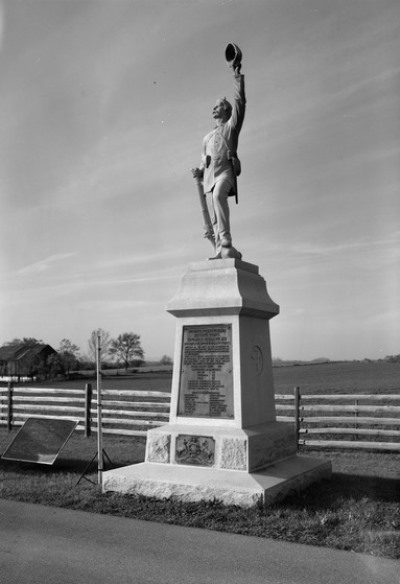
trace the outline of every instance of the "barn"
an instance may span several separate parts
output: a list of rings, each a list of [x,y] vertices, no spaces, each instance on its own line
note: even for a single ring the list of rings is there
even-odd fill
[[[50,345],[38,343],[34,345],[6,345],[0,348],[0,377],[16,379],[20,380],[27,377],[31,379],[47,369],[47,363],[48,357],[56,352]]]

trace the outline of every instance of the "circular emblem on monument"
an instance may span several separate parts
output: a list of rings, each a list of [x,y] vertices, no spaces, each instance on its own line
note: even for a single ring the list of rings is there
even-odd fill
[[[260,347],[256,345],[254,345],[251,353],[251,357],[254,363],[255,367],[255,371],[257,376],[261,375],[263,371],[263,356],[262,351]]]

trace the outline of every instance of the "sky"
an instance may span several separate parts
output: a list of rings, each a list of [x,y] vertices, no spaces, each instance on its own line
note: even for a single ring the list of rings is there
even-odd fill
[[[213,127],[212,108],[217,98],[233,96],[232,76],[224,58],[225,46],[232,41],[242,49],[248,106],[238,148],[243,170],[238,182],[239,205],[231,204],[232,241],[245,260],[258,266],[273,300],[280,305],[280,314],[271,321],[272,355],[278,359],[374,359],[400,353],[400,56],[400,2],[391,0],[0,0],[0,208],[1,212],[0,297],[0,345],[17,337],[37,337],[57,349],[62,338],[68,338],[86,354],[91,331],[102,327],[114,338],[125,331],[139,334],[147,359],[173,354],[176,319],[165,310],[190,263],[204,260],[213,253],[209,242],[203,238],[203,223],[196,188],[189,169],[200,163],[202,139]]]

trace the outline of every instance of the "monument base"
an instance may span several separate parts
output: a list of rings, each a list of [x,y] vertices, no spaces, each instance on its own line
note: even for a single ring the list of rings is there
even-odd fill
[[[257,504],[269,505],[282,499],[293,491],[299,491],[314,482],[331,476],[331,465],[329,461],[296,455],[296,439],[293,425],[274,421],[247,428],[179,423],[167,424],[149,431],[147,437],[145,462],[108,471],[103,474],[103,492],[112,491],[128,494],[136,494],[161,499],[170,498],[185,502],[194,502],[219,500],[226,505],[234,505],[247,508]]]
[[[272,464],[296,454],[297,449],[295,432],[293,424],[278,422],[269,422],[246,428],[238,428],[223,426],[210,425],[205,422],[199,426],[192,423],[182,423],[166,424],[160,427],[148,431],[147,438],[145,462],[156,463],[186,465],[189,471],[195,466],[211,467],[215,469],[254,472],[261,470]]]
[[[192,264],[182,279],[179,290],[169,304],[168,311],[177,318],[169,424],[147,431],[145,463],[108,471],[103,474],[103,490],[142,495],[161,499],[172,498],[182,501],[220,500],[223,504],[248,507],[258,504],[268,505],[283,498],[290,492],[304,488],[311,483],[331,475],[331,463],[297,455],[297,440],[294,425],[276,421],[269,325],[269,320],[279,313],[279,306],[271,300],[257,266],[235,259],[222,259]]]
[[[292,492],[299,491],[316,481],[331,477],[331,462],[296,455],[271,465],[262,471],[251,473],[241,471],[194,467],[146,462],[108,471],[103,474],[103,492],[114,491],[126,494],[142,495],[159,499],[169,498],[184,502],[194,502],[219,500],[226,505],[234,505],[246,508],[259,504],[270,505],[282,499]]]

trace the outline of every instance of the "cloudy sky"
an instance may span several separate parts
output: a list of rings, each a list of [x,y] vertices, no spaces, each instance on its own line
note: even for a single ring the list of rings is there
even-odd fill
[[[239,182],[239,205],[231,205],[234,244],[243,254],[243,259],[259,266],[272,298],[281,306],[281,314],[270,322],[274,357],[305,359],[323,357],[338,359],[376,358],[400,353],[400,115],[400,2],[394,0],[5,0],[0,1],[0,159],[1,251],[0,344],[22,336],[35,336],[57,348],[61,338],[69,338],[85,352],[91,331],[101,326],[113,336],[129,330],[140,334],[147,358],[173,354],[175,320],[165,309],[189,263],[204,260],[212,252],[209,242],[202,238],[202,220],[195,186],[189,169],[199,163],[202,138],[213,126],[211,111],[217,97],[232,97],[232,78],[223,56],[227,42],[236,42],[242,50],[248,105],[239,148],[243,169]]]

